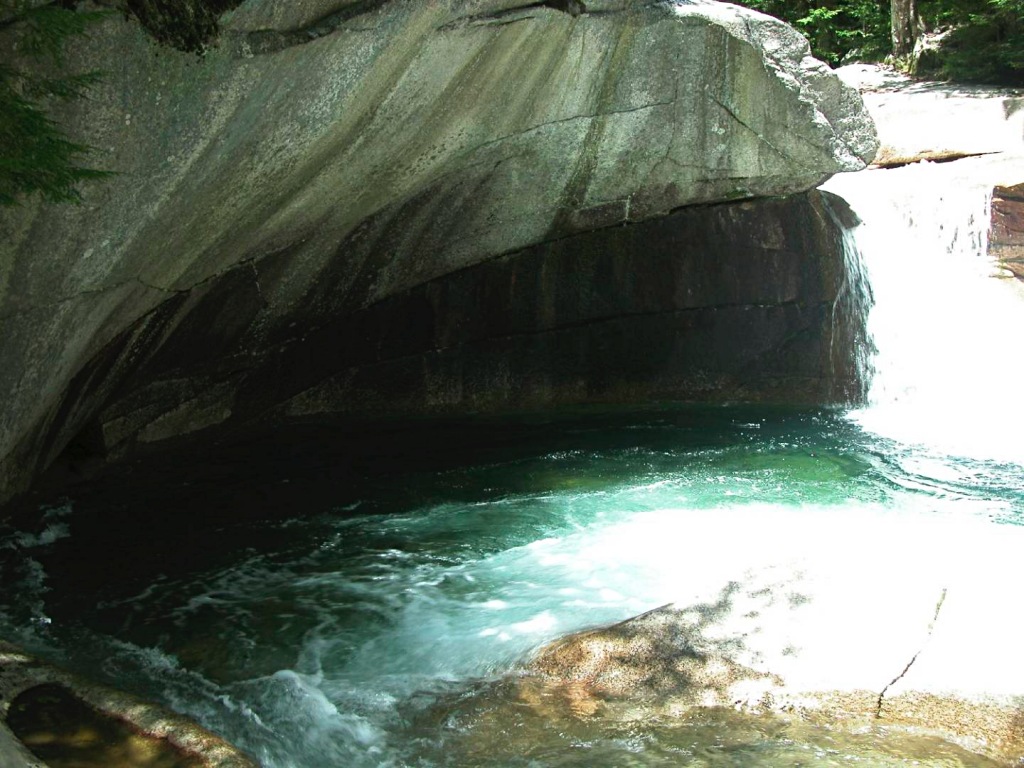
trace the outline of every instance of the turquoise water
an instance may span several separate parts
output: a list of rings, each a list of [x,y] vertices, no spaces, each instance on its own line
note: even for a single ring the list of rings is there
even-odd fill
[[[968,639],[964,655],[933,642],[913,670],[930,663],[958,685],[1020,695],[1011,667],[1021,632],[1013,597],[1024,528],[1024,415],[1012,399],[1024,373],[1019,341],[1024,312],[1018,281],[989,279],[998,270],[986,256],[991,172],[969,160],[836,176],[827,185],[847,200],[864,223],[846,233],[849,291],[866,313],[872,349],[864,349],[869,406],[848,412],[737,407],[677,407],[579,412],[547,417],[299,428],[221,449],[200,447],[121,468],[44,506],[44,514],[0,530],[0,636],[92,677],[152,698],[194,717],[273,768],[404,766],[986,766],[992,763],[937,739],[874,727],[851,732],[714,709],[673,717],[585,717],[522,694],[516,674],[539,647],[566,633],[624,619],[665,604],[700,605],[738,588],[748,597],[782,595],[799,607],[803,568],[832,584],[839,635],[854,635],[849,653],[824,673],[860,675],[872,637],[857,639],[852,613],[887,608],[886,622],[935,622],[941,605],[943,627],[999,626],[995,636]],[[880,692],[910,659],[897,648],[870,690]],[[899,590],[906,603],[881,599]],[[897,635],[882,632],[881,651]]]
[[[1013,400],[1024,371],[1019,339],[1024,307],[1018,282],[989,280],[995,267],[985,254],[992,180],[970,161],[836,176],[826,186],[847,200],[863,222],[847,233],[849,289],[866,312],[871,349],[864,349],[869,405],[851,412],[735,407],[592,411],[533,418],[299,428],[217,450],[209,447],[124,467],[47,504],[41,516],[0,529],[0,635],[76,671],[163,702],[239,744],[268,768],[404,766],[807,766],[988,766],[992,763],[937,739],[873,727],[852,732],[712,709],[674,717],[581,717],[522,695],[516,676],[532,652],[563,634],[620,620],[668,603],[704,605],[740,584],[748,597],[781,594],[799,606],[801,591],[772,591],[774,574],[816,569],[839,586],[837,624],[845,635],[856,635],[845,612],[901,589],[924,602],[923,628],[943,604],[943,622],[970,627],[1016,617],[1016,567],[1024,542],[1024,413]],[[934,659],[958,685],[1017,685],[1002,663],[1016,656],[1020,627],[984,639],[960,657],[931,644],[914,671]],[[829,673],[856,672],[869,637]],[[872,691],[889,684],[909,659],[896,653]],[[945,588],[953,578],[966,580],[963,594]]]
[[[511,422],[491,420],[360,430],[325,427],[132,465],[51,504],[42,523],[15,525],[0,541],[0,635],[82,672],[166,703],[227,737],[269,766],[604,765],[988,765],[985,761],[938,741],[876,732],[855,735],[714,711],[675,721],[605,722],[533,709],[509,692],[508,676],[541,644],[568,632],[626,618],[668,602],[694,600],[741,576],[761,552],[815,530],[842,530],[852,522],[868,531],[900,519],[969,521],[984,529],[1011,531],[1024,523],[1024,466],[902,444],[868,433],[848,413],[741,407],[675,408],[593,413]]]

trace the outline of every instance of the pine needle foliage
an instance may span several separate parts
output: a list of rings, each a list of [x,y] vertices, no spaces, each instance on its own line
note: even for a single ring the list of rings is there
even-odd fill
[[[36,194],[49,202],[80,202],[79,183],[102,178],[112,174],[82,164],[92,148],[70,140],[48,113],[47,106],[54,102],[80,98],[101,78],[97,72],[65,74],[64,46],[70,37],[85,34],[90,25],[104,15],[98,12],[80,13],[56,3],[42,3],[31,0],[0,0],[0,31],[16,39],[16,50],[0,63],[0,206],[12,206]]]
[[[740,4],[784,20],[802,32],[809,39],[814,56],[834,66],[851,59],[870,60],[882,60],[891,50],[890,31],[890,12],[888,0],[735,0]]]

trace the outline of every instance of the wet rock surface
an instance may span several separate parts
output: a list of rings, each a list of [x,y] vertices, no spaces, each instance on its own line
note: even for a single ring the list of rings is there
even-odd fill
[[[763,690],[763,696],[780,681],[736,662],[730,650],[731,642],[719,642],[702,631],[728,614],[732,594],[739,590],[739,584],[729,584],[716,603],[685,607],[666,606],[610,627],[576,634],[545,647],[529,662],[529,672],[540,676],[540,687],[560,693],[575,714],[596,714],[606,703],[621,702],[679,710],[692,706],[731,706],[738,700],[748,699],[753,689]]]
[[[856,400],[862,386],[855,360],[864,338],[863,318],[854,306],[857,287],[847,276],[839,222],[843,201],[814,192],[777,199],[685,208],[663,218],[576,235],[493,259],[398,293],[369,306],[324,318],[295,345],[253,338],[251,329],[265,320],[264,294],[273,284],[268,273],[233,272],[157,309],[117,338],[72,381],[63,406],[75,414],[102,402],[58,464],[73,471],[173,439],[189,439],[262,421],[283,422],[330,413],[360,418],[539,409],[587,403],[633,403],[663,399],[820,403]],[[333,284],[348,277],[340,260],[317,288],[328,296]]]
[[[618,721],[684,717],[696,707],[725,707],[742,712],[776,714],[814,724],[852,730],[887,727],[941,737],[1005,765],[1019,765],[1024,758],[1024,677],[1012,660],[1011,640],[1021,629],[1019,617],[1001,610],[999,592],[990,585],[1010,583],[1009,562],[1001,560],[1021,538],[976,524],[950,520],[923,533],[904,521],[893,526],[887,548],[900,553],[898,570],[889,578],[857,555],[864,533],[834,525],[830,538],[846,542],[844,551],[797,553],[798,544],[774,541],[770,553],[752,546],[732,562],[744,562],[745,573],[713,591],[714,576],[704,577],[706,600],[682,600],[618,624],[570,635],[542,648],[526,664],[518,684],[518,699],[543,711],[560,711],[563,717],[595,717]],[[751,516],[743,527],[743,539],[771,542],[770,525]],[[957,542],[985,552],[984,558],[955,561]],[[829,522],[808,519],[807,541],[819,541]],[[985,651],[980,654],[974,644],[980,632],[986,639]]]
[[[904,74],[876,65],[849,65],[836,71],[844,81],[861,90],[867,107],[877,125],[880,145],[874,164],[881,167],[893,167],[921,161],[951,161],[960,158],[1003,153],[1020,153],[1024,144],[1024,94],[1019,90],[995,87],[916,80]]]
[[[42,661],[7,643],[0,642],[0,755],[4,768],[44,768],[48,765],[133,765],[157,768],[257,768],[257,764],[243,753],[189,719],[125,693],[94,684]]]
[[[840,68],[837,72],[845,82],[861,90],[866,105],[878,127],[880,146],[872,170],[889,169],[921,162],[957,162],[957,167],[962,169],[963,185],[986,186],[992,190],[988,253],[995,263],[994,271],[1000,276],[1024,279],[1024,190],[1020,181],[1024,173],[1024,93],[1018,89],[917,80],[883,66],[857,64]],[[838,179],[829,188],[841,195],[842,181]]]

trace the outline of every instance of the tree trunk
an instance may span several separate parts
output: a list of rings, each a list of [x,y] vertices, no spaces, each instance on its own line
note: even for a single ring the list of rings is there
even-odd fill
[[[909,56],[913,51],[917,38],[919,26],[916,4],[916,0],[891,0],[891,29],[893,56],[899,58]]]

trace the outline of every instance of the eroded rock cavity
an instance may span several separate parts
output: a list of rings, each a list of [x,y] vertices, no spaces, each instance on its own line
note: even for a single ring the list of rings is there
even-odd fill
[[[0,500],[22,489],[69,449],[99,456],[205,429],[324,412],[421,412],[649,398],[831,400],[847,396],[851,384],[832,322],[844,275],[820,198],[799,196],[835,172],[861,168],[875,152],[874,130],[859,97],[810,56],[802,36],[770,18],[721,4],[599,0],[583,3],[446,2],[282,2],[250,0],[222,18],[221,44],[203,59],[158,49],[136,26],[113,17],[71,56],[73,64],[110,73],[96,94],[62,116],[76,138],[101,149],[101,163],[120,176],[88,190],[78,208],[31,205],[3,213],[0,258]],[[789,195],[785,200],[692,208],[664,218],[680,207]]]

